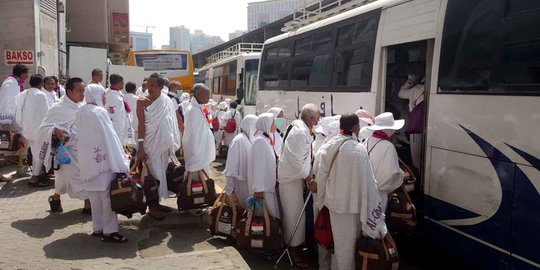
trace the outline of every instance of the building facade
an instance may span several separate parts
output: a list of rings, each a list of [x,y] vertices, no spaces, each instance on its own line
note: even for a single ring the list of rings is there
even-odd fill
[[[248,3],[248,31],[252,31],[256,29],[267,25],[273,22],[292,14],[295,10],[309,5],[321,1],[313,0],[268,0],[270,1],[265,1]]]
[[[152,33],[140,32],[130,32],[130,36],[132,44],[132,50],[148,50],[153,49],[153,44]]]
[[[171,49],[186,50],[191,50],[191,40],[190,31],[187,27],[183,26],[178,26],[176,27],[170,27],[170,39],[169,46]]]
[[[231,33],[229,33],[229,40],[232,40],[241,36],[245,34],[247,32],[243,30],[237,30]]]
[[[223,43],[224,41],[218,36],[211,36],[206,34],[201,30],[194,30],[193,34],[191,36],[191,49],[192,53],[197,53],[204,50],[208,49]]]

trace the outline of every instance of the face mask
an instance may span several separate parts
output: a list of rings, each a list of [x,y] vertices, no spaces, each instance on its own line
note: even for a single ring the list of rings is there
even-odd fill
[[[285,119],[283,118],[276,118],[275,120],[275,124],[278,129],[283,130],[285,125]]]

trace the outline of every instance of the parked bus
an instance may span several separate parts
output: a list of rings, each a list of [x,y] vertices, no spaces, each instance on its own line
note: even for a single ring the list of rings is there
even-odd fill
[[[143,67],[147,76],[153,73],[157,73],[170,80],[174,80],[180,82],[182,85],[185,92],[191,89],[194,83],[194,70],[193,66],[192,55],[190,51],[180,50],[131,50],[128,56],[128,65]]]
[[[418,80],[425,90],[423,106],[425,114],[425,127],[421,143],[420,184],[417,189],[423,199],[415,201],[423,214],[423,231],[435,245],[460,258],[474,269],[539,269],[540,215],[540,135],[540,52],[540,0],[381,0],[373,1],[334,1],[358,4],[346,11],[309,23],[266,41],[262,55],[257,98],[257,114],[276,106],[282,107],[289,121],[298,118],[301,106],[307,103],[317,103],[323,116],[355,112],[362,107],[375,115],[387,111],[409,122],[409,101],[397,96],[412,70],[423,70],[423,80]],[[411,164],[411,153],[405,129],[393,137],[400,157]],[[310,18],[316,18],[311,11]]]
[[[209,86],[212,90],[212,97],[217,103],[228,98],[236,102],[241,96],[242,100],[241,104],[244,108],[244,114],[255,114],[256,93],[258,88],[258,69],[262,48],[262,44],[254,44],[240,43],[229,48],[210,57],[208,63],[203,67],[199,69],[199,80]]]

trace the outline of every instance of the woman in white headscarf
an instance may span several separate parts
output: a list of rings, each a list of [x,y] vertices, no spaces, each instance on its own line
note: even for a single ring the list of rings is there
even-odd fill
[[[241,207],[246,208],[246,200],[250,194],[249,192],[247,180],[248,172],[248,162],[249,156],[256,130],[255,126],[258,118],[257,116],[250,114],[245,117],[240,124],[241,133],[240,133],[234,138],[229,146],[226,165],[224,172],[223,172],[226,178],[225,192],[230,196],[234,192]]]
[[[332,137],[338,134],[340,130],[339,125],[340,115],[336,115],[334,116],[326,117],[321,119],[319,124],[315,131],[317,134],[314,142],[313,143],[313,153],[316,154],[319,148],[327,141]]]
[[[77,145],[80,174],[80,188],[88,197],[92,206],[93,235],[101,237],[103,241],[110,242],[116,242],[123,243],[128,239],[118,233],[118,227],[117,214],[111,210],[111,204],[109,191],[111,182],[115,177],[116,173],[127,173],[129,164],[129,161],[124,151],[123,146],[114,129],[108,112],[97,104],[103,102],[104,93],[98,89],[92,88],[88,88],[84,93],[87,104],[81,107],[77,113],[75,124],[78,135]],[[77,180],[72,179],[72,183]]]
[[[276,131],[276,126],[274,122],[274,115],[271,113],[262,113],[259,117],[256,123],[257,133],[251,149],[248,164],[248,184],[250,188],[250,194],[253,194],[255,198],[261,200],[263,199],[269,210],[269,214],[275,217],[280,218],[279,206],[276,191],[276,156],[273,148],[274,142],[270,134]]]
[[[278,107],[272,107],[268,112],[273,114],[275,119],[276,125],[276,131],[271,134],[275,144],[274,145],[274,149],[275,151],[277,156],[280,157],[281,153],[281,149],[283,144],[283,139],[284,133],[286,130],[284,115],[284,110]]]

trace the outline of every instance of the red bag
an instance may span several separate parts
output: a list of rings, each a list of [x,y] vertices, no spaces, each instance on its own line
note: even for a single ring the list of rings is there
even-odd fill
[[[218,117],[217,116],[213,118],[212,123],[212,131],[216,132],[220,130],[219,129],[220,126]]]
[[[323,207],[318,214],[314,228],[315,236],[315,240],[322,248],[329,249],[333,248],[333,237],[331,224],[329,211],[327,207]]]
[[[235,112],[232,117],[232,118],[227,121],[225,128],[224,127],[225,132],[230,133],[234,133],[236,130],[237,124],[235,118],[235,116],[236,112]]]

